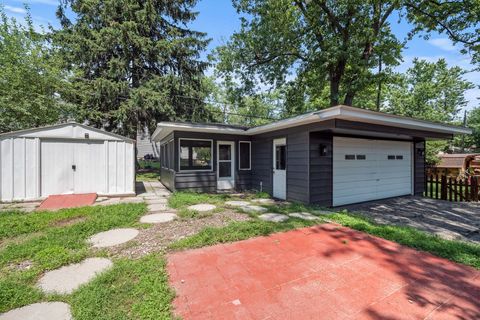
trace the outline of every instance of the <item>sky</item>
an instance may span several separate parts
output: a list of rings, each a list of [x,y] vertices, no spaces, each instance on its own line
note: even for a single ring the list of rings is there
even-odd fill
[[[194,30],[206,32],[211,40],[207,52],[203,54],[203,58],[217,46],[224,44],[235,31],[239,30],[240,26],[239,16],[233,7],[231,0],[200,0],[195,9],[199,14],[197,19],[190,25]],[[441,34],[432,34],[428,41],[421,38],[416,38],[409,41],[403,53],[404,62],[397,68],[397,72],[404,72],[412,65],[412,61],[416,57],[432,62],[444,57],[450,66],[459,66],[466,70],[473,70],[474,66],[470,65],[470,57],[460,53],[460,46],[454,46],[446,36]],[[54,14],[59,0],[0,0],[7,15],[22,20],[25,14],[24,3],[28,4],[35,25],[38,26],[51,24],[54,28],[60,26]],[[464,78],[475,84],[477,88],[467,91],[466,98],[469,102],[467,111],[479,105],[480,91],[478,87],[480,83],[480,71],[474,71],[466,74]],[[410,26],[406,23],[398,24],[397,19],[391,19],[392,29],[399,39],[405,39]]]

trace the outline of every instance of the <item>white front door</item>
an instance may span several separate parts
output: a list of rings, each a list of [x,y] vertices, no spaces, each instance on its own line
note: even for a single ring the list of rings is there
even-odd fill
[[[234,152],[234,141],[218,141],[217,144],[217,189],[222,190],[235,189],[235,170],[234,161],[235,157]]]
[[[412,194],[412,142],[380,140],[374,140],[339,137],[333,137],[333,206],[336,206],[373,200]]]
[[[287,157],[286,152],[286,138],[282,138],[273,140],[273,197],[285,200],[286,198],[286,161]]]
[[[55,194],[88,193],[104,193],[106,190],[106,185],[105,150],[103,141],[85,141],[59,140],[45,140],[41,142],[41,193],[43,197]]]

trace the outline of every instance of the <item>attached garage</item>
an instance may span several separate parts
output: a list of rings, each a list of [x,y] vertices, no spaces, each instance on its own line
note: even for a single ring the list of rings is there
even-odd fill
[[[333,206],[337,206],[347,204],[413,194],[413,160],[412,155],[413,143],[408,141],[375,140],[339,137],[333,137]]]
[[[68,123],[48,127],[25,130],[0,135],[0,201],[17,201],[41,199],[54,194],[93,193],[106,196],[129,195],[135,195],[135,146],[133,140],[101,130],[76,123]]]

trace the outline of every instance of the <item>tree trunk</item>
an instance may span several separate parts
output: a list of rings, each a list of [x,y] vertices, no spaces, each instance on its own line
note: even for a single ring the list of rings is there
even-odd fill
[[[351,106],[352,106],[354,97],[355,96],[355,92],[351,91],[348,91],[346,95],[344,101],[344,105]]]

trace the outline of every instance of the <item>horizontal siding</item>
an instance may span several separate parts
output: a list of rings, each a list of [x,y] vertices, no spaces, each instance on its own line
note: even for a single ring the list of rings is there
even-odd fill
[[[309,176],[310,186],[310,202],[322,206],[332,206],[332,157],[333,145],[332,134],[328,132],[312,132],[310,135],[310,172]],[[327,146],[327,156],[320,156],[320,144],[323,144]]]
[[[169,190],[174,191],[175,189],[174,181],[175,177],[175,173],[171,170],[165,169],[166,168],[161,168],[160,171],[160,180],[164,186],[168,188]]]
[[[216,172],[202,172],[184,173],[180,172],[175,174],[175,189],[178,190],[193,191],[210,192],[214,192],[216,189]]]
[[[426,184],[425,177],[425,141],[415,141],[414,155],[414,191],[415,195],[422,196],[425,189]],[[423,150],[424,156],[419,155],[419,150]]]

